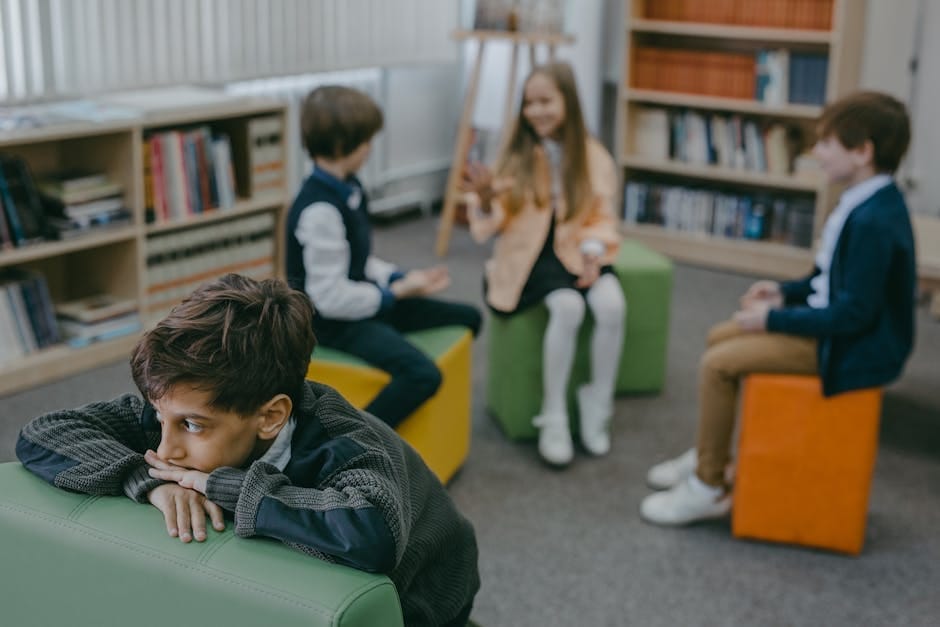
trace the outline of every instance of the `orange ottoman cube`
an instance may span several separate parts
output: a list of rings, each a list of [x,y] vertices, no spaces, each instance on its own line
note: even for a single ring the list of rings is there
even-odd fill
[[[466,328],[454,326],[437,328],[406,334],[408,340],[435,361],[442,374],[442,383],[436,394],[398,425],[396,432],[415,449],[441,482],[446,484],[463,464],[469,452],[471,429],[471,334]],[[307,374],[307,378],[333,387],[357,408],[364,408],[391,380],[388,374],[351,355],[319,345],[314,351]]]
[[[803,545],[853,554],[859,554],[863,545],[870,487],[877,449],[882,390],[878,388],[855,391],[823,398],[819,377],[811,376],[757,374],[746,377],[741,403],[741,428],[733,498],[732,531],[734,536]]]

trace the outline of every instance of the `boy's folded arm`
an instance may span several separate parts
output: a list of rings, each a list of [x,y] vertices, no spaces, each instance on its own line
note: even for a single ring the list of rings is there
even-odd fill
[[[146,501],[146,492],[162,482],[146,477],[146,465],[142,452],[159,440],[159,431],[155,435],[155,440],[150,441],[140,422],[143,401],[132,395],[126,395],[112,401],[92,403],[79,408],[52,412],[36,418],[22,428],[15,447],[17,456],[27,469],[57,487],[83,493],[103,495],[125,494],[139,501]]]
[[[401,509],[401,497],[394,495],[390,482],[379,474],[359,467],[339,473],[330,480],[331,487],[321,489],[296,486],[274,466],[256,461],[249,469],[219,468],[209,475],[206,494],[209,499],[235,515],[235,533],[241,537],[262,536],[274,538],[300,549],[364,571],[387,573],[394,569],[402,555],[407,533]]]
[[[810,281],[820,273],[819,267],[814,266],[813,270],[810,274],[803,278],[790,281],[784,281],[779,283],[781,293],[787,305],[805,304],[807,299],[812,292]]]

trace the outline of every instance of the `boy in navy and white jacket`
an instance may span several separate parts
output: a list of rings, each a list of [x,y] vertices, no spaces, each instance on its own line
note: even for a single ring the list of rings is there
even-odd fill
[[[333,389],[304,379],[315,343],[308,297],[278,280],[255,281],[232,273],[197,290],[141,339],[133,351],[130,370],[141,395],[131,395],[39,416],[22,429],[16,448],[17,456],[28,469],[58,488],[96,495],[125,495],[140,503],[151,503],[162,512],[168,533],[186,543],[205,540],[207,516],[218,531],[224,529],[226,516],[233,520],[235,535],[271,537],[312,556],[364,570],[388,574],[398,590],[406,626],[466,625],[479,582],[474,531],[417,453],[381,421],[352,407]]]
[[[663,491],[646,497],[640,506],[643,518],[655,524],[676,525],[726,515],[732,504],[725,472],[730,460],[738,388],[742,379],[750,373],[763,372],[819,375],[824,396],[884,385],[898,377],[913,347],[916,268],[914,240],[906,202],[893,177],[910,141],[910,122],[905,106],[893,97],[878,92],[859,92],[828,105],[818,123],[818,140],[813,151],[830,183],[845,185],[845,191],[824,225],[812,272],[801,279],[786,282],[758,281],[741,297],[741,307],[732,320],[716,325],[709,333],[707,349],[701,360],[699,391],[699,423],[697,448],[651,468],[646,478],[650,486]]]
[[[465,326],[476,336],[481,324],[480,311],[473,306],[425,298],[446,288],[451,281],[445,266],[405,272],[373,255],[367,195],[355,175],[368,157],[373,136],[383,127],[383,113],[367,94],[342,86],[323,86],[310,93],[304,102],[301,123],[305,145],[315,167],[298,193],[287,217],[286,262],[289,285],[308,294],[315,309],[314,326],[319,344],[352,354],[388,373],[392,380],[365,409],[394,427],[434,394],[441,382],[441,374],[433,361],[403,338],[406,332],[452,325]]]

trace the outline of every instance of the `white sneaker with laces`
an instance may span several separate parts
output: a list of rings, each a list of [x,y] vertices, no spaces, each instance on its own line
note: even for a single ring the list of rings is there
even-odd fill
[[[612,411],[609,403],[597,401],[593,396],[593,389],[588,385],[583,385],[577,389],[577,395],[580,417],[580,438],[585,449],[591,454],[597,456],[605,455],[610,451],[611,443],[609,425]]]
[[[538,415],[533,420],[533,425],[539,428],[538,450],[540,455],[547,463],[558,466],[565,466],[572,461],[574,455],[573,444],[567,416],[563,414],[559,415]]]
[[[691,448],[677,457],[655,465],[648,470],[646,478],[647,484],[655,490],[663,490],[672,488],[693,474],[697,465],[697,453],[695,448]]]
[[[649,495],[641,503],[640,512],[643,519],[653,524],[675,526],[688,524],[699,521],[725,517],[731,509],[731,495],[725,492],[723,488],[710,486],[704,483],[693,474],[670,489]]]

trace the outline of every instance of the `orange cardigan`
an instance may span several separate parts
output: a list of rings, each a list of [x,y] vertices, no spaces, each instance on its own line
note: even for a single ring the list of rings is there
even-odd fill
[[[486,297],[488,304],[498,311],[513,311],[517,305],[523,288],[545,241],[550,225],[550,210],[536,206],[534,191],[526,193],[526,201],[518,213],[510,218],[498,198],[492,200],[490,213],[483,213],[478,195],[472,192],[465,195],[471,235],[480,244],[497,234],[492,257],[485,263],[485,273],[488,287]],[[595,138],[589,138],[587,148],[588,169],[594,194],[591,204],[570,221],[562,221],[566,210],[563,199],[557,203],[554,250],[561,263],[573,274],[579,275],[583,269],[582,241],[590,240],[600,241],[607,247],[601,258],[602,265],[611,264],[617,255],[621,239],[615,209],[617,196],[618,178],[613,160],[605,148]]]

